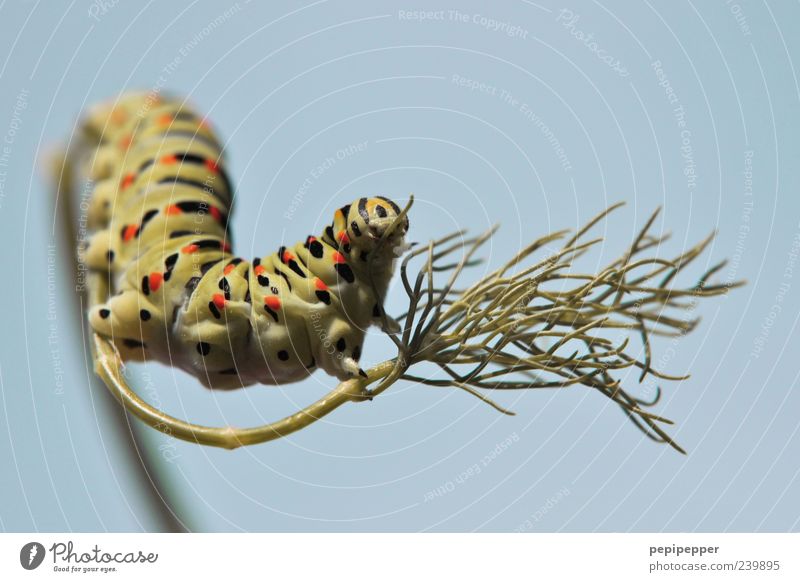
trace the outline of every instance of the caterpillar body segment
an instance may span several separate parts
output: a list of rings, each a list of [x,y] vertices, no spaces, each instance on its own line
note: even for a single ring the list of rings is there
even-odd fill
[[[234,188],[225,172],[221,144],[202,118],[176,99],[128,93],[113,103],[101,104],[88,112],[81,127],[84,144],[82,170],[93,186],[87,221],[93,233],[83,258],[89,269],[109,276],[114,292],[104,303],[89,307],[89,323],[95,332],[112,340],[124,360],[155,360],[182,368],[211,388],[236,388],[253,384],[281,384],[302,379],[319,368],[343,381],[362,373],[359,364],[366,328],[383,320],[382,303],[408,228],[408,219],[396,220],[401,210],[389,198],[362,198],[337,210],[330,226],[294,245],[281,247],[250,260],[233,253],[229,222]]]

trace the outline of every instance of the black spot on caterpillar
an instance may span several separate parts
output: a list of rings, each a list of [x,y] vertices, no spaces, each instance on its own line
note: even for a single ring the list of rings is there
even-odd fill
[[[222,290],[224,294],[224,298],[227,300],[231,300],[231,290],[230,285],[224,276],[220,281],[218,286],[220,290]]]
[[[353,283],[355,279],[353,272],[350,266],[345,264],[336,264],[335,268],[337,272],[345,281],[349,283]]]
[[[146,344],[140,341],[135,339],[126,338],[122,340],[125,347],[130,348],[146,348]]]
[[[208,303],[208,306],[209,310],[216,319],[220,319],[221,315],[219,310],[214,301],[213,300]]]
[[[292,286],[288,276],[284,272],[277,269],[275,271],[276,274],[281,276],[284,279],[290,293],[292,290]]]
[[[328,305],[330,305],[331,301],[330,293],[326,290],[317,290],[315,293],[318,299],[324,303]]]
[[[264,305],[264,308],[267,313],[272,317],[276,324],[277,322],[278,324],[278,316],[276,312],[268,305]]]
[[[202,264],[200,268],[201,274],[204,275],[212,268],[220,262],[221,262],[221,259],[216,259]]]
[[[324,253],[324,249],[322,243],[318,240],[314,239],[309,245],[309,251],[314,258],[322,259]]]

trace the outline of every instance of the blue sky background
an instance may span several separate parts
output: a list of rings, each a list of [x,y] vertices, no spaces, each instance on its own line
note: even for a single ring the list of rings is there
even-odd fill
[[[69,135],[82,108],[126,89],[162,88],[185,96],[209,116],[226,144],[238,195],[233,223],[238,254],[253,256],[321,229],[335,208],[361,195],[383,193],[401,201],[415,192],[411,237],[420,242],[457,228],[476,230],[503,224],[487,253],[489,269],[528,241],[551,230],[577,226],[614,201],[628,201],[601,232],[608,241],[581,265],[590,271],[619,254],[656,206],[664,206],[656,228],[674,233],[660,253],[672,257],[717,228],[718,237],[690,274],[695,276],[724,257],[732,258],[721,280],[748,279],[749,286],[699,305],[700,328],[677,342],[655,342],[653,359],[671,373],[692,372],[690,380],[668,384],[656,412],[677,421],[671,433],[690,453],[685,457],[643,438],[610,402],[586,388],[499,396],[518,416],[506,418],[462,393],[401,383],[373,403],[344,407],[323,421],[285,440],[231,452],[177,442],[133,422],[171,508],[187,529],[227,531],[797,531],[800,520],[797,344],[800,231],[798,104],[796,3],[734,2],[478,2],[397,4],[386,2],[240,2],[4,2],[0,8],[0,229],[4,279],[2,348],[0,352],[0,530],[140,531],[163,528],[103,394],[91,383],[67,257],[53,226],[52,196],[40,167],[47,150]],[[248,425],[276,419],[323,394],[333,383],[319,374],[297,385],[213,395],[184,374],[154,364],[132,370],[142,394],[174,414],[202,423]],[[375,335],[365,348],[364,361],[377,362],[391,354],[387,341]],[[402,291],[394,287],[389,311],[402,310]],[[636,390],[635,373],[624,384]]]

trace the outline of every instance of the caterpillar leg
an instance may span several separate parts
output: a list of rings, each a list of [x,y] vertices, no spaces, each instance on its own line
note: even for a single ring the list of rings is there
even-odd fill
[[[114,253],[112,249],[110,237],[110,231],[106,229],[94,233],[88,241],[88,245],[84,257],[86,263],[89,268],[95,271],[109,271],[114,260]]]
[[[373,306],[372,315],[372,325],[373,325],[381,329],[384,333],[393,334],[399,333],[402,329],[402,326],[393,318],[386,313],[382,306],[377,303]]]
[[[99,334],[112,339],[119,350],[124,359],[139,361],[145,360],[148,349],[148,343],[157,341],[164,336],[164,321],[157,316],[160,310],[156,310],[149,302],[144,301],[142,296],[137,290],[127,290],[112,297],[105,303],[94,306],[89,310],[89,323],[93,330]]]
[[[93,229],[102,228],[109,223],[118,189],[118,182],[111,179],[107,179],[99,181],[95,184],[88,212],[88,226]]]
[[[109,145],[100,147],[95,151],[95,155],[87,160],[86,174],[90,180],[95,181],[105,180],[113,177],[120,167],[125,152],[114,146]]]
[[[347,379],[364,374],[359,365],[364,335],[364,331],[357,328],[344,318],[335,317],[327,320],[324,324],[320,325],[320,320],[312,320],[308,334],[315,334],[318,347],[317,354],[318,365],[325,371],[341,380]]]

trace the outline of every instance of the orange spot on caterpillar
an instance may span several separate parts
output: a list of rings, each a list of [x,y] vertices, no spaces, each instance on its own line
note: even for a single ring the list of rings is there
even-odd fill
[[[123,179],[121,185],[123,189],[125,189],[132,185],[135,180],[135,174],[130,174],[126,175]]]
[[[174,215],[181,214],[182,210],[176,205],[168,205],[165,209],[165,213],[168,215]]]
[[[157,124],[161,126],[166,126],[170,125],[173,121],[173,117],[172,116],[168,114],[164,114],[164,115],[159,116],[156,121]]]
[[[231,252],[232,248],[230,244],[226,242],[227,243],[222,243],[221,247],[224,252]]]
[[[343,230],[344,231],[340,231],[337,235],[337,239],[342,243],[346,245],[346,244],[350,244],[350,240],[349,237],[345,231]]]
[[[262,274],[265,270],[265,268],[263,265],[259,265],[254,268],[254,273],[258,276]]]
[[[337,251],[334,251],[332,255],[333,261],[338,264],[343,263],[346,261],[343,255]]]
[[[315,283],[315,287],[319,290],[323,291],[328,290],[327,286],[321,279],[317,278],[314,283]]]
[[[135,225],[127,225],[124,232],[123,237],[123,241],[127,242],[134,238],[138,231],[139,227]]]
[[[211,206],[209,208],[209,212],[213,218],[219,222],[220,220],[221,222],[222,215],[219,209],[215,207]]]
[[[205,161],[205,166],[211,171],[216,173],[218,170],[218,164],[214,161],[209,159]]]
[[[160,160],[162,164],[166,164],[169,165],[177,163],[177,159],[175,155],[165,155]]]
[[[199,248],[196,244],[189,244],[181,249],[181,253],[188,254],[196,252]]]
[[[264,302],[266,306],[275,311],[281,309],[281,302],[278,297],[273,295],[269,295],[264,297]]]
[[[212,300],[215,305],[218,309],[223,309],[225,305],[225,299],[223,294],[217,293],[213,295]]]
[[[159,272],[152,272],[149,276],[149,284],[151,292],[156,292],[160,287],[163,281],[163,274]]]
[[[284,251],[284,253],[282,257],[282,262],[287,263],[290,261],[295,259],[294,255],[288,251]]]
[[[228,264],[230,265],[226,265],[223,271],[223,274],[226,275],[230,274],[236,267],[236,265],[234,264]]]
[[[131,135],[126,135],[128,136],[125,136],[119,140],[119,146],[121,149],[125,149],[127,150],[130,146],[132,142],[132,138],[133,139]]]

